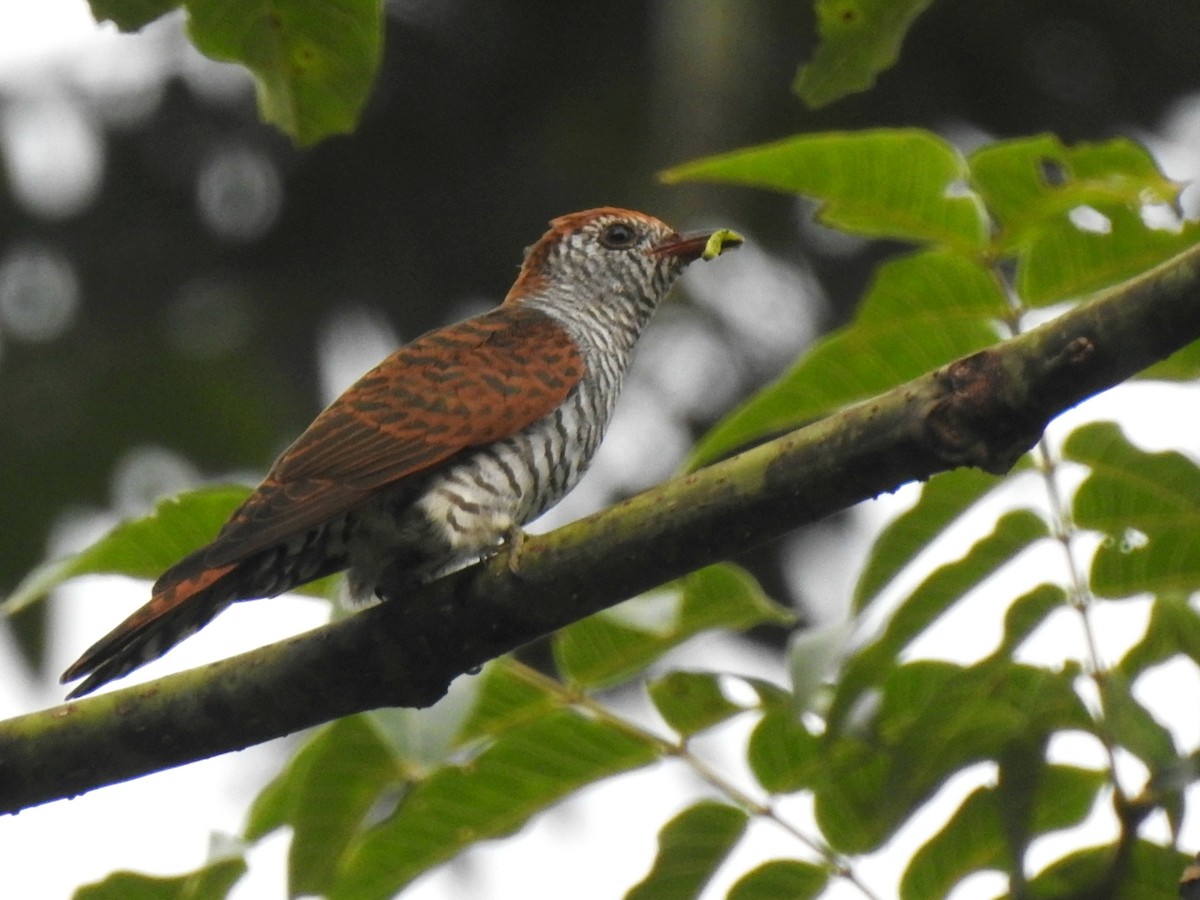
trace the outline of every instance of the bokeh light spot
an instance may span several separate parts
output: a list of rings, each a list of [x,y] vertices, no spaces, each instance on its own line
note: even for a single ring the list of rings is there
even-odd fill
[[[322,328],[318,348],[322,402],[331,402],[366,372],[395,350],[401,342],[388,320],[381,313],[356,305],[347,305],[328,320]]]
[[[131,448],[115,464],[112,476],[111,491],[114,510],[121,516],[144,515],[162,498],[172,496],[196,485],[199,480],[199,473],[185,458],[163,447],[151,445]]]
[[[197,201],[202,220],[218,236],[231,241],[248,242],[262,237],[276,223],[282,204],[282,185],[279,173],[273,161],[262,150],[247,146],[226,146],[215,153],[202,165],[197,184]]]
[[[89,205],[98,193],[104,171],[104,155],[101,135],[94,121],[78,103],[64,96],[26,96],[6,108],[0,118],[0,153],[15,197],[30,213],[47,219],[63,219],[79,213]]]
[[[0,331],[18,339],[30,342],[43,342],[55,339],[70,327],[76,316],[79,305],[79,284],[72,265],[65,255],[51,248],[35,243],[20,243],[10,248],[0,261]]]

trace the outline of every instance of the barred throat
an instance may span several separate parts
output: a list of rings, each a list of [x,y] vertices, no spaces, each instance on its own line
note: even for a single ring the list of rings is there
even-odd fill
[[[596,290],[597,273],[588,269],[599,264],[591,260],[582,263],[579,279],[569,284],[556,284],[554,295],[532,295],[519,301],[523,305],[538,309],[562,324],[579,344],[587,360],[590,375],[606,381],[610,374],[598,372],[598,366],[623,373],[627,369],[635,346],[654,312],[682,270],[682,265],[660,266],[645,258],[630,260],[642,270],[637,277]],[[614,401],[619,386],[619,376],[612,397]]]

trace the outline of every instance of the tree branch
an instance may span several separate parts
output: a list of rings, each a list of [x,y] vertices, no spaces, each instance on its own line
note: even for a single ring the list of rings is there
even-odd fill
[[[1200,337],[1200,246],[1092,299],[1033,331],[963,359],[747,452],[682,477],[524,545],[519,576],[500,557],[449,576],[400,601],[385,603],[303,635],[194,670],[0,723],[0,813],[13,811],[261,742],[349,714],[385,706],[426,706],[439,698],[454,678],[497,656],[650,588],[838,510],[947,469],[968,465],[1003,473],[1036,441],[1049,419],[1083,399],[1128,378]]]

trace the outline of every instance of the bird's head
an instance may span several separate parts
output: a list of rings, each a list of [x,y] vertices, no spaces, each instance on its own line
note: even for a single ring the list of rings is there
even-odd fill
[[[710,259],[743,243],[740,236],[729,230],[680,235],[659,219],[639,212],[609,206],[560,216],[552,221],[550,230],[527,250],[521,273],[506,298],[506,303],[536,294],[544,296],[549,292],[559,292],[565,297],[593,297],[614,294],[633,294],[659,301],[686,264],[701,258]]]

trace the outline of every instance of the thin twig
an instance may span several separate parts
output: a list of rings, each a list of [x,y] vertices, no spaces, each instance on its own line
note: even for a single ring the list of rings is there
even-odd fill
[[[560,697],[564,703],[587,711],[590,715],[638,739],[655,745],[663,756],[675,758],[687,766],[703,780],[748,814],[770,821],[789,834],[810,851],[819,856],[831,873],[853,885],[869,900],[881,900],[855,873],[849,861],[832,849],[822,840],[806,834],[800,827],[783,816],[774,805],[759,800],[740,788],[707,761],[693,752],[684,738],[673,740],[662,736],[620,715],[588,694],[572,688],[514,660],[513,671],[531,684]]]

